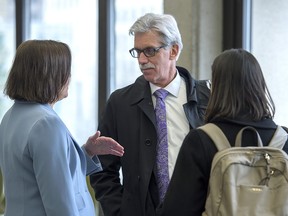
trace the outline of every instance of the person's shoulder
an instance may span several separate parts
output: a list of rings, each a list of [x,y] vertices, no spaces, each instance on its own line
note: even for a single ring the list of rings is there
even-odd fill
[[[210,93],[211,87],[211,81],[207,79],[208,80],[195,80],[195,84],[198,85],[199,88],[208,90]]]
[[[211,139],[203,130],[197,128],[190,130],[190,131],[185,138],[183,142],[182,147],[185,151],[189,151],[196,157],[198,157],[200,155],[206,154],[210,155],[209,157],[215,153],[216,151],[215,145]]]
[[[282,126],[284,125],[280,126],[288,133],[288,127],[286,126]]]
[[[48,131],[50,131],[52,135],[54,133],[56,134],[64,129],[66,130],[66,126],[65,125],[58,115],[57,115],[50,113],[46,113],[46,114],[42,116],[36,121],[35,122],[33,127],[35,131],[35,129],[41,130],[42,129],[46,131],[48,134]]]
[[[195,80],[195,88],[197,97],[197,101],[199,105],[201,105],[205,106],[205,110],[208,104],[209,99],[211,92],[210,85],[211,87],[210,81],[208,80]]]
[[[184,78],[188,83],[192,83],[192,86],[196,85],[196,90],[201,91],[210,92],[211,86],[211,81],[208,79],[198,80],[193,78],[190,72],[185,68],[180,66],[176,66],[176,67],[178,71],[180,76]]]
[[[202,143],[201,141],[203,136],[205,137],[206,135],[203,131],[197,128],[193,129],[191,129],[185,138],[185,142],[188,143],[186,142],[191,143],[193,143],[194,147],[196,145],[200,145],[201,147]]]
[[[46,104],[35,104],[34,106],[28,114],[26,111],[27,116],[30,116],[29,123],[32,127],[33,130],[33,128],[37,130],[38,129],[43,128],[43,130],[51,130],[56,131],[64,126],[64,124],[60,117],[59,116],[53,109],[50,105]]]
[[[63,147],[64,149],[68,146],[62,144],[67,143],[67,137],[71,135],[70,134],[66,126],[60,118],[59,116],[51,114],[47,114],[39,118],[35,121],[28,133],[29,133],[28,138],[28,145],[31,152],[38,152],[43,150],[45,152],[50,151],[52,147],[53,148],[58,149]],[[62,147],[60,146],[63,145]]]
[[[194,128],[196,129],[191,129],[188,134],[187,136],[190,136],[191,139],[196,139],[200,140],[204,137],[207,138],[205,137],[209,137],[208,136],[203,130],[199,128]]]
[[[194,80],[193,77],[192,77],[190,72],[185,68],[180,66],[176,66],[176,68],[180,76],[184,78],[186,80],[190,81]]]

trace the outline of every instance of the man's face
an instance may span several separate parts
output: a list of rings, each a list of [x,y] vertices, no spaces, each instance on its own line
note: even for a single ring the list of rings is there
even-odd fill
[[[178,47],[176,50],[175,47],[176,45],[169,45],[168,46],[161,48],[157,51],[156,51],[154,56],[149,57],[145,56],[143,52],[140,53],[138,60],[139,66],[146,80],[158,86],[163,87],[167,86],[175,76],[176,70],[175,65],[176,67],[176,56],[178,52]],[[160,41],[159,36],[157,32],[150,31],[143,33],[136,33],[134,40],[134,48],[141,50],[149,47],[156,48],[163,46],[163,45]]]

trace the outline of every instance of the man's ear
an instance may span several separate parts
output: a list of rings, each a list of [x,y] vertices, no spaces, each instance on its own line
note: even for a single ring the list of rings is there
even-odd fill
[[[172,45],[170,52],[170,60],[172,60],[177,59],[177,58],[179,51],[179,46],[177,44],[173,44],[175,45]]]

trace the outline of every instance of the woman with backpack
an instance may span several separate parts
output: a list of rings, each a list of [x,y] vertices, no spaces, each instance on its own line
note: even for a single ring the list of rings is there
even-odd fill
[[[206,113],[205,119],[206,123],[213,123],[221,129],[232,147],[235,145],[236,136],[243,127],[249,126],[257,130],[243,132],[242,142],[242,146],[248,146],[252,145],[257,146],[257,132],[260,136],[263,146],[267,146],[271,140],[277,127],[273,119],[275,112],[275,107],[273,101],[269,92],[260,66],[255,57],[250,53],[242,49],[233,49],[222,52],[214,61],[212,67],[212,89]],[[208,215],[205,209],[205,205],[207,197],[210,191],[209,186],[210,173],[212,161],[218,150],[210,137],[200,128],[191,130],[184,140],[178,156],[176,164],[163,204],[158,210],[158,215],[167,216],[181,215],[182,216],[195,216]],[[241,204],[239,200],[233,199],[228,201],[232,204],[227,207],[220,206],[226,204],[221,201],[213,200],[215,205],[219,204],[219,209],[207,209],[211,212],[214,211],[213,216],[217,215],[221,215],[218,210],[222,208],[231,208]],[[287,137],[287,133],[284,133],[280,138],[283,142],[283,150],[288,153]],[[250,189],[259,194],[269,186],[261,185]],[[280,202],[288,202],[279,198],[274,203],[279,205],[274,209],[281,212],[282,205]],[[258,207],[264,209],[268,206],[253,206],[253,202],[245,207],[257,210]],[[273,179],[273,169],[269,170],[268,162],[267,164],[268,169],[263,169],[264,174],[269,171]],[[217,186],[222,189],[228,188],[232,185],[225,184]],[[248,203],[253,198],[248,196],[242,200]],[[252,213],[248,214],[242,214],[238,212],[230,215],[256,215]],[[288,171],[284,161],[281,165],[284,171]],[[237,192],[242,191],[241,186],[235,186]],[[230,193],[231,197],[238,194]],[[234,175],[241,175],[240,171]],[[286,187],[282,190],[285,192]]]

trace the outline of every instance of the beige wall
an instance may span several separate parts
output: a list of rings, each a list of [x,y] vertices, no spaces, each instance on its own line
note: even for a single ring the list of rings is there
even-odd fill
[[[222,0],[176,0],[164,0],[164,12],[173,15],[177,20],[182,37],[184,47],[177,64],[185,67],[192,72],[193,77],[199,79],[210,79],[211,75],[211,65],[214,59],[222,50]]]

